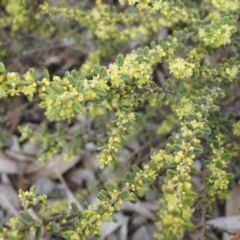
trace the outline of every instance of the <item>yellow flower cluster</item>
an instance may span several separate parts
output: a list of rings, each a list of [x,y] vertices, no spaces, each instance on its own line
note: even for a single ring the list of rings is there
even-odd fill
[[[217,28],[213,26],[212,27],[204,28],[203,28],[199,30],[199,36],[200,40],[204,43],[205,46],[210,46],[214,48],[220,47],[220,46],[229,44],[231,41],[232,32],[235,31],[235,27],[228,24],[224,24]]]
[[[9,15],[9,17],[7,18],[1,18],[0,22],[0,26],[2,27],[8,25],[11,20],[12,31],[16,31],[20,29],[24,26],[24,27],[29,26],[28,11],[27,13],[26,5],[26,1],[24,0],[9,0],[6,6],[6,11]]]
[[[80,75],[84,77],[92,74],[92,71],[94,64],[99,64],[100,60],[100,51],[98,50],[94,51],[91,51],[88,56],[87,59],[83,65],[81,66],[79,70],[80,74]]]
[[[233,125],[233,134],[237,136],[240,136],[240,121],[239,121]]]
[[[225,143],[223,135],[219,133],[216,137],[216,140],[212,141],[214,142],[210,144],[210,146],[212,150],[211,160],[207,163],[208,168],[211,172],[209,178],[208,177],[209,191],[209,195],[213,197],[217,194],[220,196],[226,195],[228,189],[229,181],[230,180],[235,176],[232,174],[227,173],[225,169],[228,167],[228,160],[230,160],[231,156],[231,155],[226,149],[222,147]]]
[[[115,156],[114,156],[117,151],[121,148],[121,142],[123,137],[124,139],[124,135],[126,135],[126,130],[127,132],[129,123],[134,122],[135,118],[135,116],[133,112],[127,114],[124,112],[118,111],[116,114],[117,118],[116,125],[117,127],[112,129],[110,135],[107,145],[103,147],[103,149],[101,155],[97,157],[97,160],[99,164],[100,168],[102,168],[106,165],[108,165],[114,160]]]
[[[223,0],[212,0],[212,4],[220,11],[223,12],[236,11],[238,8],[239,10],[240,4],[238,0],[227,1]]]
[[[54,28],[52,22],[47,20],[44,16],[33,10],[29,8],[29,1],[27,0],[4,0],[2,1],[4,8],[5,6],[5,12],[3,9],[2,14],[0,20],[0,27],[10,27],[12,32],[16,33],[18,31],[24,30],[28,31],[30,30],[42,35],[47,36],[51,35],[52,31],[54,31]],[[31,4],[32,8],[37,8],[38,6],[35,2],[35,5]],[[44,20],[45,25],[41,24],[44,18]]]
[[[43,14],[47,13],[47,12],[55,15],[60,14],[66,18],[75,19],[73,20],[79,21],[81,18],[81,24],[86,25],[99,39],[104,40],[115,39],[127,41],[130,39],[136,39],[140,36],[144,37],[150,35],[149,22],[144,18],[138,18],[138,13],[131,12],[131,14],[128,12],[124,12],[118,13],[114,8],[110,8],[108,4],[105,4],[100,1],[96,3],[96,6],[88,11],[79,8],[73,9],[66,8],[62,7],[50,7],[48,3],[44,3],[40,6]],[[140,21],[139,27],[135,27],[136,21],[137,18],[139,23]],[[121,29],[119,32],[119,23],[122,23]],[[154,21],[150,21],[151,25],[155,25]],[[127,23],[128,28],[125,27],[123,28]],[[131,28],[131,24],[133,27]]]
[[[171,73],[177,78],[190,78],[193,74],[193,70],[194,72],[195,65],[179,57],[169,63],[169,65],[170,73]]]
[[[44,205],[46,204],[47,196],[45,194],[40,196],[37,196],[36,193],[36,189],[35,187],[31,187],[30,191],[27,191],[25,192],[20,189],[19,192],[19,199],[20,199],[22,203],[24,208],[27,209],[38,204],[42,204]]]
[[[231,68],[226,68],[226,70],[225,70],[229,80],[231,82],[235,80],[239,72],[239,66],[234,66]]]
[[[55,227],[70,226],[69,221],[74,220],[71,230],[64,232],[64,236],[68,239],[83,239],[89,235],[99,235],[103,222],[115,220],[113,214],[115,209],[119,209],[124,199],[135,202],[135,192],[143,189],[157,179],[160,169],[167,169],[162,188],[163,195],[161,199],[162,206],[158,213],[159,219],[157,225],[161,228],[155,237],[159,239],[166,239],[181,238],[185,229],[191,230],[193,226],[190,220],[193,210],[192,205],[198,195],[191,190],[190,181],[195,157],[203,152],[200,139],[204,136],[211,135],[201,140],[209,142],[212,151],[211,160],[206,162],[211,173],[208,177],[207,181],[209,189],[208,195],[211,201],[215,194],[220,194],[225,191],[232,176],[225,172],[230,156],[225,146],[225,137],[218,132],[228,131],[226,122],[213,127],[215,133],[211,133],[212,124],[222,121],[220,114],[211,114],[218,111],[219,107],[213,104],[217,98],[224,97],[224,92],[220,88],[220,83],[234,81],[239,71],[239,65],[230,61],[226,64],[219,64],[214,69],[201,61],[209,52],[209,47],[216,48],[230,43],[233,34],[236,30],[234,17],[222,17],[223,12],[227,12],[230,16],[240,5],[234,0],[232,6],[221,0],[208,0],[214,7],[215,12],[209,14],[206,9],[198,12],[191,3],[186,6],[180,1],[145,0],[141,1],[137,0],[121,1],[122,5],[128,2],[126,8],[113,7],[98,0],[95,7],[90,9],[79,8],[51,7],[45,2],[42,6],[42,14],[47,13],[51,16],[59,14],[63,17],[78,21],[90,30],[90,35],[94,32],[94,46],[98,49],[90,54],[79,72],[66,73],[64,77],[55,76],[51,78],[45,68],[43,79],[37,81],[35,72],[31,68],[22,78],[15,72],[6,72],[4,66],[0,63],[0,97],[13,96],[22,93],[30,98],[38,91],[42,100],[40,106],[45,109],[46,116],[52,121],[68,119],[81,114],[95,116],[111,111],[116,113],[115,126],[111,127],[107,144],[101,148],[102,152],[97,159],[101,168],[113,162],[116,153],[121,147],[136,119],[135,109],[143,105],[149,120],[149,111],[145,104],[152,102],[157,109],[165,104],[169,104],[173,112],[181,122],[179,133],[172,134],[164,150],[160,150],[152,155],[149,163],[145,163],[141,169],[136,166],[132,167],[134,173],[127,173],[124,180],[126,186],[122,191],[116,187],[110,186],[110,190],[99,193],[99,199],[94,207],[85,207],[84,211],[74,211],[64,214]],[[140,45],[159,34],[160,26],[174,26],[178,29],[182,29],[182,23],[189,26],[189,30],[177,31],[172,28],[173,33],[164,40],[159,38],[157,43],[153,41],[150,46],[132,51],[124,57],[120,53],[115,61],[107,67],[98,65],[104,57],[111,56],[110,62],[120,50],[125,54],[121,47],[132,39],[140,39]],[[157,87],[152,77],[155,66],[164,60],[169,64],[169,70],[176,78],[185,80],[180,82],[170,79],[161,82],[161,88]],[[25,208],[40,204],[46,204],[46,196],[36,197],[34,190],[27,192],[20,192],[19,196]],[[37,135],[35,139],[43,140],[45,148],[50,148],[40,159],[47,158],[66,145],[61,141],[55,145],[49,141],[50,137]],[[30,14],[21,10],[18,5],[13,6],[5,0],[6,10],[10,15],[18,9],[21,16],[13,17],[13,31],[17,18],[22,25],[25,15]],[[9,221],[12,237],[22,237],[22,232],[14,232],[19,223],[15,218]],[[192,46],[178,55],[187,55],[186,60],[177,56],[184,43],[191,41]],[[48,214],[43,216],[46,229],[50,231],[54,229],[54,222],[47,221]],[[74,153],[74,148],[70,148],[69,152],[64,154],[64,158],[70,158]],[[29,136],[32,132],[27,128],[23,131],[23,139]],[[240,128],[238,122],[233,129],[234,134],[239,135]],[[161,126],[166,127],[165,131],[170,131],[171,126],[164,121]],[[0,239],[7,234],[4,229],[0,234]],[[37,226],[32,226],[27,230],[36,230]],[[177,88],[173,95],[170,87]],[[174,124],[176,119],[166,118]],[[202,20],[202,11],[206,17]],[[92,75],[91,79],[85,78]],[[162,95],[158,98],[160,91]],[[119,49],[114,48],[119,45]]]
[[[163,160],[166,164],[171,165],[173,161],[177,167],[167,170],[167,176],[162,187],[163,195],[161,200],[163,203],[163,207],[158,211],[159,219],[157,223],[159,230],[155,235],[158,239],[171,239],[174,237],[182,238],[184,229],[193,229],[194,227],[190,220],[193,210],[191,207],[197,194],[197,193],[191,191],[191,186],[190,182],[193,162],[195,158],[196,154],[202,154],[203,148],[200,144],[200,138],[205,135],[209,135],[212,131],[207,124],[206,116],[208,116],[208,111],[215,111],[213,106],[213,97],[217,96],[214,91],[212,92],[206,88],[202,88],[193,98],[186,94],[179,102],[175,103],[173,108],[182,121],[180,131],[169,138],[169,142],[166,146],[165,151],[169,152],[170,158]],[[230,157],[227,152],[222,148],[216,148],[212,145],[213,151],[213,157],[208,166],[211,171],[211,175],[209,178],[209,183],[215,189],[211,192],[209,192],[209,196],[213,197],[212,192],[222,194],[228,187],[229,180],[232,176],[226,173],[225,169],[228,164],[225,160]],[[218,142],[222,143],[224,139],[223,135],[216,138]],[[204,103],[204,108],[199,106]],[[188,81],[182,84],[188,85]],[[204,95],[203,99],[203,92],[208,93]]]

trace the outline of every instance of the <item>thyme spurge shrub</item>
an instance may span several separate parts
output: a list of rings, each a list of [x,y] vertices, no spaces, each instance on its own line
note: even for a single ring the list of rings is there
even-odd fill
[[[239,12],[240,4],[239,0],[229,1],[218,0],[190,1],[139,0],[119,1],[122,6],[113,6],[97,0],[92,8],[86,8],[82,3],[78,7],[60,6],[51,7],[46,1],[39,5],[37,14],[32,17],[28,1],[20,0],[2,1],[7,14],[0,20],[0,28],[8,27],[16,35],[26,30],[47,36],[54,31],[56,15],[68,21],[74,20],[93,34],[96,49],[92,49],[83,65],[78,69],[66,72],[64,76],[51,76],[47,69],[43,69],[43,78],[38,79],[35,69],[31,68],[24,74],[8,71],[4,63],[0,63],[0,98],[9,98],[23,94],[31,101],[37,94],[41,100],[39,106],[44,109],[45,115],[51,122],[68,121],[77,116],[86,116],[93,118],[106,115],[110,112],[115,113],[115,120],[109,118],[108,141],[98,150],[102,153],[96,159],[102,169],[116,162],[117,152],[134,136],[134,128],[144,116],[135,110],[139,107],[159,109],[169,106],[172,112],[172,116],[180,125],[179,130],[171,134],[164,148],[153,151],[150,160],[141,166],[133,165],[131,171],[126,173],[121,184],[107,184],[98,194],[98,198],[94,206],[84,204],[84,210],[79,209],[73,202],[71,211],[48,214],[46,196],[37,196],[34,186],[28,191],[19,190],[19,197],[24,208],[16,218],[12,218],[0,231],[0,239],[29,239],[29,232],[35,232],[35,239],[41,239],[43,227],[50,232],[60,232],[65,239],[74,240],[82,240],[91,235],[100,236],[101,225],[107,221],[116,221],[115,211],[120,209],[123,201],[137,202],[137,191],[145,191],[157,180],[160,171],[165,170],[164,178],[160,187],[162,192],[160,199],[161,207],[157,212],[155,239],[181,239],[186,230],[193,230],[197,227],[192,223],[191,218],[198,202],[205,209],[211,209],[211,204],[215,202],[215,196],[226,198],[230,181],[235,175],[226,171],[232,156],[231,152],[234,147],[230,140],[233,135],[240,136],[240,123],[221,112],[221,100],[225,98],[227,86],[234,85],[239,73]],[[60,126],[53,137],[42,125],[42,131],[36,132],[31,125],[18,126],[22,140],[41,141],[42,147],[38,161],[44,161],[65,149],[69,150],[61,154],[66,161],[78,154],[88,140],[80,131],[72,137],[80,141],[71,141],[72,136],[67,136]],[[153,81],[153,71],[160,63],[168,66],[168,77],[161,86]],[[107,65],[101,65],[102,59],[112,59],[116,54],[116,46],[123,46],[139,38],[142,47],[135,49],[123,48],[123,52]],[[229,52],[231,57],[222,60],[214,66],[206,60],[209,55],[215,56],[219,49]],[[204,173],[203,191],[194,191],[191,182],[192,175]],[[199,173],[193,165],[194,160],[201,156],[204,160],[204,171]],[[164,38],[154,39],[159,30],[164,27],[171,29],[171,34]],[[27,209],[38,205],[39,219],[35,220],[28,214]],[[49,17],[36,30],[35,27],[44,15]],[[200,227],[204,238],[205,226]],[[47,27],[50,32],[44,32]]]

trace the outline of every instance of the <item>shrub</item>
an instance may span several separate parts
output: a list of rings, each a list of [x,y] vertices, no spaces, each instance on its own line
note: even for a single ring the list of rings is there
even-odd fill
[[[70,160],[80,152],[93,136],[89,132],[88,139],[84,138],[83,133],[79,131],[72,136],[68,136],[59,123],[66,121],[70,124],[75,117],[81,116],[101,122],[95,131],[101,135],[96,140],[100,153],[96,160],[101,168],[117,165],[117,152],[133,139],[147,131],[148,127],[156,116],[163,116],[164,120],[159,124],[157,132],[163,141],[168,137],[164,147],[153,151],[149,160],[141,165],[133,163],[131,171],[127,172],[120,182],[106,184],[105,188],[100,191],[95,206],[85,205],[85,210],[80,210],[74,202],[70,211],[52,215],[47,212],[46,196],[37,196],[34,186],[27,192],[20,190],[19,194],[24,210],[20,211],[18,217],[10,219],[7,225],[1,229],[0,239],[29,239],[29,231],[35,231],[35,239],[40,239],[43,225],[49,232],[61,232],[64,239],[77,240],[92,235],[99,236],[102,224],[107,221],[115,221],[114,212],[120,209],[124,200],[136,202],[140,192],[143,194],[153,185],[161,190],[161,207],[157,212],[156,225],[158,229],[153,236],[157,239],[167,239],[182,238],[185,230],[193,230],[197,227],[192,222],[191,218],[195,210],[201,209],[203,217],[201,224],[202,239],[204,239],[206,214],[218,197],[225,199],[228,192],[230,180],[234,178],[234,168],[230,173],[228,169],[230,161],[237,157],[239,150],[235,151],[240,133],[239,123],[233,114],[237,109],[226,110],[222,104],[232,96],[231,90],[238,87],[239,59],[239,1],[205,0],[207,1],[122,0],[118,3],[112,4],[99,0],[91,4],[51,6],[45,1],[40,4],[34,4],[27,0],[2,1],[3,16],[0,20],[1,31],[8,30],[12,35],[13,39],[30,32],[39,37],[50,38],[55,36],[56,40],[61,41],[66,33],[76,44],[88,46],[87,58],[81,66],[66,72],[61,76],[51,75],[47,68],[43,69],[42,77],[37,76],[35,68],[30,68],[24,74],[8,70],[8,63],[14,56],[14,49],[8,49],[2,41],[0,55],[4,60],[0,65],[0,98],[9,99],[23,94],[30,101],[37,97],[41,98],[39,106],[44,109],[44,114],[56,127],[53,135],[46,125],[37,130],[30,124],[19,126],[22,140],[28,139],[41,142],[42,147],[38,157],[39,161],[49,160],[54,154],[61,153],[64,160]],[[190,178],[195,174],[199,174],[203,182],[201,189],[193,189]],[[34,220],[25,210],[37,205],[39,209],[39,220]],[[69,23],[74,23],[80,33],[67,31]],[[193,164],[197,158],[203,163],[202,169],[196,169]],[[159,182],[159,173],[165,178]],[[109,137],[105,143],[100,140]],[[168,31],[166,35],[158,36]]]

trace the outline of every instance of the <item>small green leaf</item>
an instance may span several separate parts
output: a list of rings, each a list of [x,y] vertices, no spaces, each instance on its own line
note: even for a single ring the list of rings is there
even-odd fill
[[[160,100],[162,100],[166,97],[166,93],[165,92],[161,92],[158,96]]]
[[[202,131],[198,131],[195,133],[195,137],[198,138],[202,138],[204,136],[204,132]]]
[[[23,239],[26,240],[30,240],[29,234],[26,230],[24,233],[24,235]]]
[[[71,207],[73,212],[77,212],[79,210],[77,204],[75,202],[71,202]]]
[[[226,176],[228,180],[234,179],[235,175],[232,173],[227,173]]]
[[[107,201],[108,199],[108,198],[101,190],[98,194],[98,198],[103,201]]]
[[[116,222],[117,224],[118,220],[115,215],[112,215],[112,220],[115,224]]]
[[[103,189],[99,191],[104,194],[105,194],[109,199],[110,195],[106,190]]]
[[[45,68],[43,70],[43,74],[45,78],[50,79],[49,71]]]
[[[145,46],[143,50],[143,53],[146,57],[149,51],[149,47],[147,46]]]
[[[142,48],[138,48],[137,51],[138,56],[139,55],[143,54],[143,49]]]
[[[132,167],[133,172],[136,173],[141,171],[141,170],[137,165],[133,164]]]
[[[78,79],[79,75],[77,71],[76,70],[72,70],[71,73],[71,74],[74,78]]]
[[[139,55],[135,60],[139,63],[141,63],[142,62],[144,57],[142,56],[144,55]]]
[[[36,74],[35,69],[31,68],[29,70],[31,76],[35,81],[36,77]]]
[[[173,149],[176,151],[181,151],[182,149],[182,147],[181,146],[177,144],[173,144]]]
[[[95,87],[94,90],[95,93],[100,96],[106,96],[107,95],[107,91],[98,87]]]
[[[171,195],[175,193],[175,191],[173,189],[167,188],[163,191],[167,194],[170,194]]]
[[[150,44],[151,48],[155,48],[156,47],[156,43],[153,41],[151,41]]]
[[[97,210],[102,214],[105,210],[106,209],[103,203],[101,203],[97,205]]]
[[[220,111],[220,107],[216,105],[213,105],[209,107],[209,111],[212,112]]]
[[[147,177],[143,177],[143,182],[149,185],[151,185],[153,183],[152,179],[151,179]]]
[[[212,142],[211,140],[211,144],[216,148],[219,148],[220,146],[220,145],[219,141],[215,140],[213,140]]]
[[[222,157],[224,160],[230,160],[232,156],[231,153],[227,152],[223,154]]]
[[[103,80],[106,81],[110,80],[112,78],[108,75],[104,77]]]
[[[102,66],[99,71],[99,75],[101,79],[102,78],[105,76],[106,72],[106,67]]]
[[[168,138],[168,142],[171,144],[174,144],[175,142],[175,140],[173,136],[171,136]]]
[[[187,197],[195,198],[199,195],[197,193],[192,191],[189,191],[185,193],[186,198]]]
[[[85,200],[83,203],[83,207],[85,210],[88,209],[88,205],[89,206],[87,202]]]
[[[2,73],[6,72],[6,69],[3,63],[1,61],[0,64],[0,73]]]
[[[55,92],[53,90],[52,87],[48,86],[46,88],[46,92],[50,95]]]
[[[183,224],[182,224],[185,229],[191,231],[195,229],[195,227],[192,222],[188,220],[184,220]]]
[[[168,101],[172,101],[174,98],[172,94],[168,93],[167,92],[166,97]]]
[[[211,160],[205,160],[204,163],[206,166],[210,164],[211,162]]]
[[[199,170],[193,166],[190,166],[192,174],[193,173],[194,174],[198,174],[199,172]]]
[[[79,240],[86,240],[86,237],[83,235],[81,235]]]
[[[79,210],[77,212],[77,216],[80,218],[85,218],[85,215],[83,211]]]
[[[191,113],[187,114],[185,117],[184,115],[184,120],[189,122],[196,119],[196,115]]]
[[[41,99],[45,100],[46,99],[50,96],[47,95],[49,94],[41,93],[39,95]]]
[[[126,199],[128,197],[130,193],[128,189],[123,189],[120,194],[121,198]]]
[[[193,155],[193,151],[189,149],[187,150],[186,151],[186,156],[191,157]]]
[[[110,205],[111,205],[115,204],[118,200],[118,196],[114,196],[110,201]]]
[[[76,86],[77,89],[80,93],[83,89],[83,81],[82,80],[78,80]]]
[[[116,60],[116,64],[121,67],[122,65],[123,67],[124,61],[124,56],[121,54],[119,54]]]
[[[132,183],[134,179],[134,175],[130,172],[128,172],[124,175],[126,176],[124,177],[126,181]]]
[[[60,94],[64,93],[64,91],[61,87],[57,86],[52,86],[52,88],[55,92],[56,93],[59,95],[62,95]]]
[[[165,149],[165,150],[167,154],[171,154],[172,150],[173,152],[173,147],[171,146],[174,146],[167,143]]]
[[[120,76],[123,81],[126,81],[130,79],[130,75],[126,73],[120,73]]]
[[[201,154],[203,151],[203,147],[199,144],[194,144],[194,153],[197,155]]]
[[[27,98],[29,102],[31,102],[33,98],[33,97],[32,93],[31,95],[27,95]]]
[[[76,86],[76,85],[78,81],[76,78],[71,75],[67,76],[67,78],[72,85],[75,86]]]
[[[73,110],[77,113],[83,112],[82,111],[83,107],[82,106],[78,101],[74,100],[73,104],[72,107],[73,105]]]
[[[20,211],[19,214],[19,218],[23,221],[27,223],[31,222],[32,220],[33,222],[33,219],[30,215],[30,214],[25,211]]]
[[[215,161],[216,168],[217,167],[219,168],[222,167],[223,164],[221,160],[219,160]]]
[[[33,202],[31,202],[29,201],[24,207],[24,209],[28,209],[32,207],[33,206],[34,206]]]
[[[211,130],[210,127],[206,126],[205,126],[200,130],[203,131],[205,135],[210,135],[211,134]]]
[[[97,74],[99,74],[100,70],[100,66],[96,64],[94,64],[93,67],[94,72]]]
[[[171,169],[167,169],[167,173],[166,171],[167,176],[172,177],[177,175],[177,172]]]
[[[156,162],[150,162],[149,165],[151,169],[159,171],[157,170],[159,170],[158,165],[158,163]]]
[[[112,192],[117,189],[117,186],[116,185],[111,183],[107,183],[105,186],[108,191]]]
[[[48,106],[46,102],[41,102],[38,106],[41,108],[47,108],[47,106]]]
[[[129,201],[134,204],[137,202],[137,199],[134,193],[130,193],[128,198],[126,199]]]
[[[69,230],[67,231],[66,231],[62,233],[62,237],[66,239],[70,239],[70,237],[76,232]]]
[[[42,225],[43,221],[40,219],[36,219],[38,220],[34,220],[34,225],[36,228],[40,228]]]
[[[59,224],[54,221],[52,221],[52,230],[54,233],[58,233],[60,231],[60,227]]]
[[[193,198],[189,198],[185,197],[182,199],[182,203],[184,206],[188,206],[192,204],[193,200]]]
[[[58,112],[57,108],[52,108],[49,112],[48,114],[49,118],[49,119],[54,120],[58,114]]]
[[[133,181],[134,184],[138,183],[140,181],[141,177],[140,176],[136,176]]]

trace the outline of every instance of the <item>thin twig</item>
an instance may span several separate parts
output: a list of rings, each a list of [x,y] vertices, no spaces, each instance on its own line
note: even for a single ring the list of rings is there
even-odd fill
[[[206,223],[206,218],[207,204],[206,199],[207,201],[207,192],[206,175],[206,171],[207,170],[203,169],[203,199],[202,210],[201,225],[200,238],[201,240],[205,240]]]
[[[58,44],[60,45],[52,44],[54,45],[46,46],[45,46],[29,50],[24,51],[22,54],[24,56],[31,55],[35,54],[39,52],[47,51],[55,49],[59,49],[67,47],[66,44]]]

